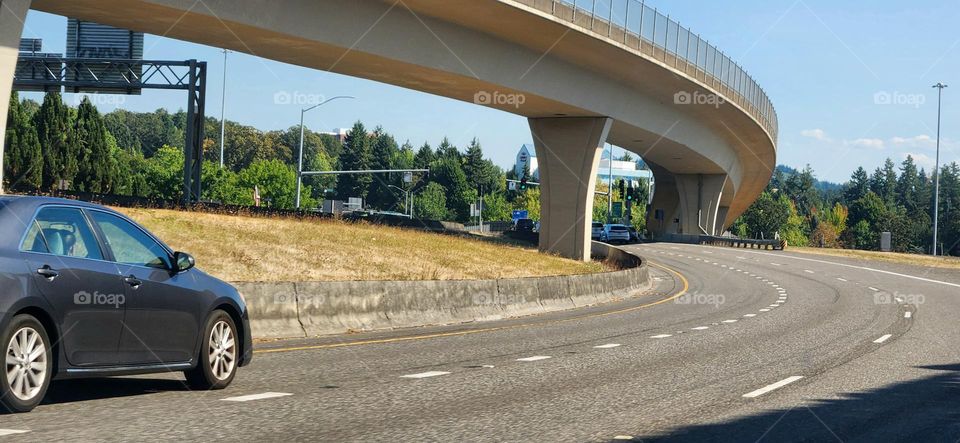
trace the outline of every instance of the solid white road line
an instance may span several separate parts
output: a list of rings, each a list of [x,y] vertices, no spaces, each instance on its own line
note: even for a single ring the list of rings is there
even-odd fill
[[[549,359],[553,357],[550,356],[531,356],[533,357],[520,358],[515,361],[526,362],[532,362]]]
[[[613,343],[608,343],[610,344],[606,344],[595,346],[594,347],[594,348],[599,349],[606,349],[615,348],[621,346],[621,344]]]
[[[843,278],[837,277],[836,279],[839,281],[844,282],[846,282],[849,281]]]
[[[244,396],[232,397],[222,399],[222,401],[239,402],[243,402],[275,398],[284,397],[294,395],[290,393],[267,392],[267,393],[248,395]]]
[[[781,388],[789,384],[797,381],[803,378],[802,376],[792,376],[777,382],[743,395],[744,398],[755,398],[777,389]]]
[[[879,344],[880,344],[886,341],[893,336],[891,335],[893,334],[885,334],[873,342]]]
[[[22,434],[31,432],[32,431],[26,430],[22,430],[4,429],[0,429],[0,436],[6,436],[11,435]]]
[[[700,327],[696,327],[690,328],[693,330],[705,330],[710,328],[706,326],[698,326]]]
[[[908,311],[904,313],[904,318],[911,318],[912,316],[912,312]]]
[[[658,339],[667,338],[673,336],[670,334],[658,334],[660,335],[656,335],[649,337],[653,339]]]

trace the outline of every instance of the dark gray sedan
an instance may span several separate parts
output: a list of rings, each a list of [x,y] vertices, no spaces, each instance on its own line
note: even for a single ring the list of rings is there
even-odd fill
[[[5,350],[4,372],[0,376],[0,411],[28,412],[41,402],[52,378],[92,377],[182,371],[192,389],[223,389],[233,380],[238,367],[247,365],[252,359],[252,342],[247,309],[242,296],[235,288],[195,268],[191,255],[174,251],[143,228],[121,214],[98,205],[51,198],[0,196],[0,347]]]

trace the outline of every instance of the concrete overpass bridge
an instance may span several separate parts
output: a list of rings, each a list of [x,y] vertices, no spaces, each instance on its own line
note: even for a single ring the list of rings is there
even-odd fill
[[[542,216],[540,250],[588,260],[594,187],[602,147],[605,141],[640,154],[654,170],[657,188],[648,224],[656,235],[720,233],[755,200],[769,180],[776,161],[777,116],[764,91],[736,63],[695,34],[635,0],[539,0],[95,0],[0,0],[0,97],[8,97],[23,20],[29,8],[251,54],[288,63],[354,76],[487,106],[528,118],[540,164]],[[0,124],[6,123],[7,99],[0,100]]]

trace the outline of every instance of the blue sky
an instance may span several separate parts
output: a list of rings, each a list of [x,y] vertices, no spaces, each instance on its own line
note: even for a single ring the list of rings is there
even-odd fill
[[[739,62],[766,89],[778,111],[780,126],[778,163],[800,168],[809,163],[821,179],[844,182],[859,164],[872,171],[888,157],[898,162],[911,153],[922,167],[933,168],[937,97],[931,86],[939,81],[952,85],[944,93],[942,161],[960,161],[960,136],[956,123],[960,114],[960,34],[955,30],[960,18],[960,0],[871,1],[791,0],[739,0],[735,2],[707,2],[700,0],[651,0],[647,2],[698,33]],[[358,119],[371,126],[381,125],[401,141],[408,140],[417,146],[428,140],[434,147],[444,135],[460,148],[478,136],[488,156],[504,167],[511,165],[519,145],[533,142],[523,117],[379,83],[283,64],[245,54],[229,54],[226,118],[266,130],[285,128],[298,123],[298,106],[274,104],[274,96],[280,89],[305,96],[354,95],[359,100],[334,102],[309,114],[307,124],[318,131],[349,126]],[[219,118],[224,54],[219,49],[148,35],[145,44],[145,59],[196,59],[209,61],[208,114]],[[43,38],[45,52],[62,52],[64,47],[66,18],[30,11],[23,36]],[[104,112],[118,106],[137,111],[150,111],[162,106],[174,110],[184,107],[186,98],[178,93],[147,91],[142,95],[99,102]]]

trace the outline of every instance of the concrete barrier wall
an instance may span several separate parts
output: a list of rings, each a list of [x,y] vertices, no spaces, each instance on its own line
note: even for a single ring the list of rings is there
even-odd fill
[[[648,267],[640,258],[618,248],[594,242],[592,252],[595,258],[609,260],[624,270],[596,274],[488,280],[422,281],[364,281],[279,283],[259,282],[239,282],[233,283],[247,299],[254,338],[295,338],[360,331],[493,320],[562,310],[608,302],[634,295],[650,286]]]

